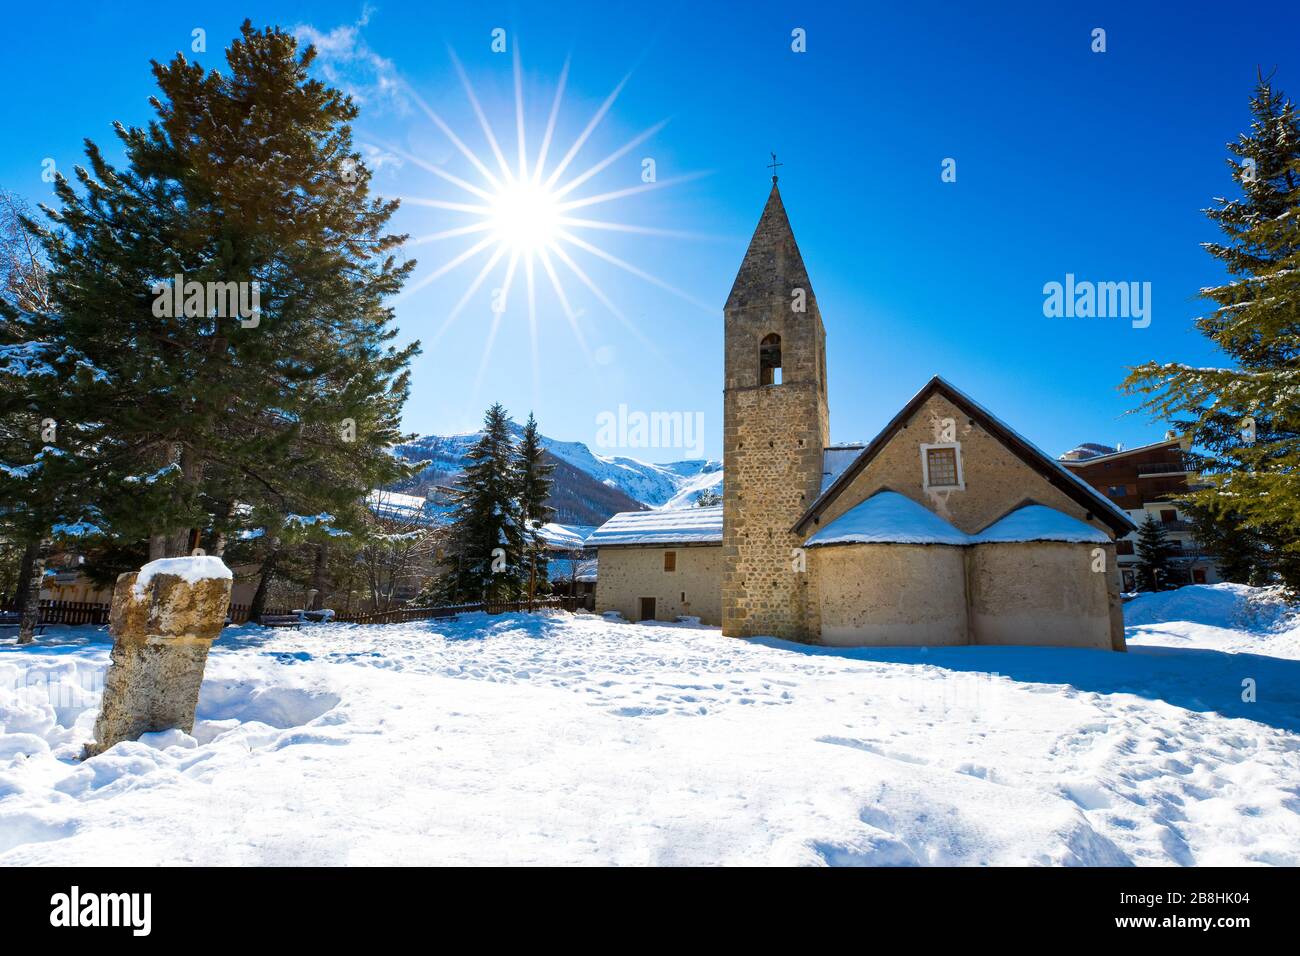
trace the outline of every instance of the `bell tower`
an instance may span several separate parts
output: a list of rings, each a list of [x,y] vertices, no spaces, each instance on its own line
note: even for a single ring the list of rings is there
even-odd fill
[[[725,636],[767,635],[804,640],[817,640],[815,586],[791,552],[803,543],[790,529],[820,493],[823,451],[829,435],[824,328],[815,297],[773,175],[771,191],[724,308],[725,348],[724,407],[724,495],[722,627]]]

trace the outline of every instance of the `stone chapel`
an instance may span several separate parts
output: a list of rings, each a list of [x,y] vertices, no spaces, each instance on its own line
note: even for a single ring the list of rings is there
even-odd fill
[[[616,514],[587,539],[598,551],[596,607],[637,621],[696,617],[736,637],[770,636],[835,645],[1046,644],[1124,650],[1114,539],[1134,530],[1126,514],[953,385],[935,375],[865,447],[830,444],[825,327],[774,176],[772,189],[724,307],[724,473],[722,506]]]

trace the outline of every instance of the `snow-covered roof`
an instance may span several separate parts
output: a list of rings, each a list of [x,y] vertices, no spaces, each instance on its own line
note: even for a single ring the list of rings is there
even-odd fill
[[[367,494],[367,505],[377,517],[390,520],[430,525],[437,524],[443,516],[439,513],[444,509],[424,497],[385,490],[375,489]]]
[[[560,550],[580,550],[584,548],[586,538],[596,530],[595,526],[565,525],[552,522],[544,524],[537,530],[549,548]]]
[[[1026,505],[1006,515],[975,535],[968,535],[922,505],[897,492],[881,491],[849,510],[806,540],[805,547],[849,543],[880,543],[935,544],[961,546],[985,543],[1007,543],[1045,541],[1089,543],[1108,543],[1111,539],[1106,533],[1062,512],[1037,504]]]
[[[974,543],[1048,541],[1107,543],[1112,539],[1102,531],[1064,513],[1041,505],[1027,505],[1010,513],[972,537]]]
[[[820,515],[836,497],[851,485],[853,480],[920,408],[924,401],[937,392],[978,420],[982,426],[1010,450],[1089,511],[1098,513],[1102,521],[1119,535],[1131,532],[1136,528],[1127,514],[1081,478],[1012,429],[983,406],[939,376],[934,376],[903,407],[877,436],[823,490],[795,525],[794,531],[805,531],[812,520]]]
[[[1061,461],[1083,461],[1101,456],[1107,456],[1115,453],[1117,449],[1113,447],[1097,443],[1084,442],[1059,456]]]
[[[861,452],[865,446],[858,444],[826,447],[823,451],[823,463],[821,491],[825,491],[829,486],[849,465]]]
[[[1160,448],[1167,448],[1171,446],[1183,447],[1183,440],[1177,437],[1173,437],[1127,449],[1123,448],[1114,449],[1098,445],[1085,445],[1080,448],[1108,448],[1103,452],[1099,452],[1089,457],[1074,458],[1070,457],[1078,448],[1061,456],[1061,464],[1068,466],[1090,465],[1101,461],[1119,458],[1147,452]]]
[[[852,508],[807,539],[805,547],[844,543],[891,543],[965,545],[971,542],[968,536],[930,510],[897,492],[881,491]]]
[[[721,506],[640,512],[625,512],[616,514],[589,536],[586,542],[589,547],[612,545],[645,545],[722,543],[723,510]]]

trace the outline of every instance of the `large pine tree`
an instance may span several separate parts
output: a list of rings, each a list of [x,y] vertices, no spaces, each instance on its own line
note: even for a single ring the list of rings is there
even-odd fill
[[[518,445],[518,464],[520,479],[520,504],[524,525],[524,548],[529,577],[528,594],[530,598],[549,591],[549,566],[546,542],[540,531],[541,526],[553,520],[556,512],[548,504],[552,488],[551,476],[557,466],[545,460],[545,451],[534,415],[530,412]]]
[[[1124,383],[1129,392],[1145,395],[1141,408],[1174,423],[1193,440],[1207,487],[1190,495],[1193,502],[1215,513],[1228,513],[1260,537],[1275,570],[1292,588],[1300,588],[1300,380],[1300,118],[1294,105],[1261,76],[1250,102],[1251,129],[1230,145],[1229,172],[1241,192],[1240,198],[1220,198],[1205,214],[1221,228],[1226,240],[1205,247],[1225,267],[1229,280],[1201,291],[1217,307],[1196,320],[1196,327],[1234,362],[1231,368],[1202,368],[1179,363],[1147,363],[1133,370]]]
[[[402,438],[396,426],[408,386],[406,369],[418,345],[393,348],[392,312],[382,301],[398,291],[415,262],[397,263],[394,252],[405,237],[383,231],[397,204],[369,196],[370,175],[352,149],[350,124],[358,112],[350,98],[309,77],[314,51],[279,29],[257,30],[247,22],[226,52],[226,71],[208,71],[180,56],[152,68],[161,92],[152,102],[158,117],[145,128],[115,127],[128,162],[117,169],[88,141],[88,168],[76,168],[80,191],[60,176],[54,185],[60,208],[48,211],[53,227],[33,226],[50,260],[50,303],[7,312],[2,345],[21,345],[52,370],[28,402],[59,423],[58,454],[71,463],[61,483],[72,502],[63,518],[91,520],[118,541],[147,541],[149,558],[189,552],[196,528],[212,541],[295,514],[326,515],[337,531],[362,533],[359,502],[367,490],[400,479],[409,472],[387,449]],[[210,297],[180,315],[160,315],[157,305],[179,274],[188,283],[242,283],[241,292],[260,294],[260,314],[251,318],[214,305]],[[33,442],[26,463],[34,463],[40,445]]]
[[[517,451],[511,433],[511,424],[505,409],[498,403],[490,407],[485,416],[483,432],[467,454],[469,461],[452,498],[455,506],[443,563],[447,570],[443,580],[441,598],[452,602],[517,600],[526,594],[527,574],[524,519],[520,503],[521,475]]]

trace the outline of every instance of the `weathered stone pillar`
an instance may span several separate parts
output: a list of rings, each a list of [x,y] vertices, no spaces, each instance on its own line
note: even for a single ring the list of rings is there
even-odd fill
[[[137,739],[141,734],[175,728],[191,732],[209,646],[220,634],[227,615],[233,576],[221,559],[210,555],[154,560],[139,571],[120,574],[114,588],[109,628],[114,640],[94,742],[86,745],[84,756],[93,756],[121,741]]]

